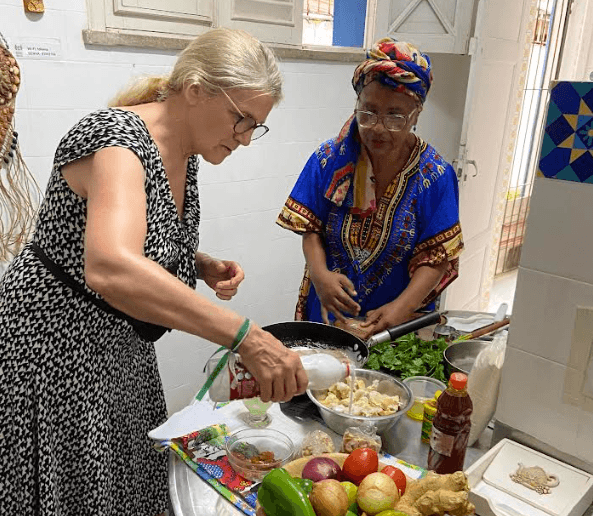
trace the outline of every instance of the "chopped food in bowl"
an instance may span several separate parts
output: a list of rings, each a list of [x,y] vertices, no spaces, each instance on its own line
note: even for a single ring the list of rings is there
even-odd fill
[[[411,390],[399,380],[390,375],[376,371],[364,369],[354,369],[355,378],[354,386],[359,388],[354,390],[353,397],[356,393],[356,401],[359,408],[353,408],[353,413],[349,414],[349,404],[350,382],[339,382],[340,386],[333,386],[333,393],[329,390],[307,390],[307,395],[317,407],[326,425],[337,433],[341,435],[350,427],[359,426],[368,422],[373,423],[376,427],[376,432],[381,433],[397,423],[402,415],[409,409],[413,402]],[[356,415],[356,411],[360,414],[375,414],[373,415]],[[358,381],[364,381],[364,389],[362,388],[363,384]]]
[[[400,407],[400,396],[396,395],[392,396],[378,392],[379,379],[375,379],[367,385],[364,379],[359,379],[355,380],[353,389],[351,386],[351,380],[348,376],[345,381],[336,383],[329,388],[326,395],[322,395],[318,397],[319,402],[325,406],[339,412],[349,412],[351,395],[352,395],[352,415],[369,417],[370,416],[386,416],[394,413],[398,411]]]
[[[262,429],[243,429],[236,432],[229,437],[225,444],[227,456],[230,464],[238,474],[251,481],[260,481],[271,469],[280,468],[294,458],[295,447],[290,438],[281,432],[268,428]]]

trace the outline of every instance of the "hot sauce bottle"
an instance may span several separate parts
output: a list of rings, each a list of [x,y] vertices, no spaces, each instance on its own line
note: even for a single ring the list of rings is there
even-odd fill
[[[428,456],[428,469],[440,474],[446,474],[458,471],[463,471],[464,462],[471,425],[470,419],[473,408],[472,402],[467,392],[467,376],[462,373],[453,373],[450,378],[447,389],[439,396],[430,439],[430,448]]]

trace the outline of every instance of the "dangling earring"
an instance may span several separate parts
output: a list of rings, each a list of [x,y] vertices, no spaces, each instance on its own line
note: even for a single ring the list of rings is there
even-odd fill
[[[415,134],[417,126],[415,124],[412,128],[412,130]]]

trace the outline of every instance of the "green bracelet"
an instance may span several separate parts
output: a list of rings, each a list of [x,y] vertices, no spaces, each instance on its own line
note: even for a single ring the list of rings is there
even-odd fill
[[[196,400],[201,400],[212,385],[214,381],[226,365],[228,360],[229,354],[232,352],[236,352],[247,336],[251,326],[251,322],[247,317],[239,329],[239,330],[231,346],[230,350],[224,347],[220,347],[212,356],[211,358],[218,353],[226,350],[226,353],[222,356],[214,369],[198,393],[195,397]]]
[[[248,333],[251,326],[251,322],[247,317],[238,331],[237,335],[236,335],[234,340],[230,347],[232,352],[236,352],[239,347],[245,339]]]

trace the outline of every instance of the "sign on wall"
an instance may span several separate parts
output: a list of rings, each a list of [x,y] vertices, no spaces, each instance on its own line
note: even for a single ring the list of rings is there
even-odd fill
[[[62,55],[61,40],[56,38],[46,39],[27,38],[14,40],[12,45],[15,57],[22,59],[48,59],[52,60],[61,59]]]

